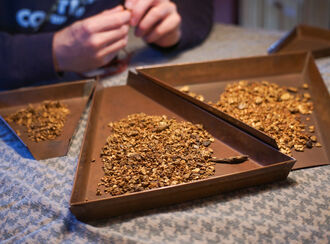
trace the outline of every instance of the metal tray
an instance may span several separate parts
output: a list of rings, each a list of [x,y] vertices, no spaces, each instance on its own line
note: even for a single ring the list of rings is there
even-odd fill
[[[140,75],[129,73],[128,85],[108,88],[97,87],[95,92],[75,177],[70,203],[70,209],[77,218],[84,221],[109,217],[186,201],[236,189],[285,179],[295,162],[294,159],[283,154],[252,136],[243,132],[220,118],[215,116],[173,93],[154,83]],[[217,164],[215,175],[207,179],[178,185],[165,187],[117,196],[96,195],[97,184],[103,175],[102,164],[100,157],[101,150],[111,130],[106,125],[111,121],[117,121],[130,114],[143,112],[149,115],[166,115],[179,121],[183,120],[203,124],[205,129],[210,132],[215,139],[212,148],[216,157],[223,157],[246,154],[250,156],[249,160],[241,164]]]
[[[23,88],[15,90],[2,92],[0,94],[0,118],[12,131],[16,136],[28,149],[34,158],[38,160],[62,156],[66,156],[70,143],[71,139],[74,133],[80,118],[85,108],[87,103],[93,92],[96,84],[95,80],[83,80],[81,81],[69,82],[51,85],[27,88]],[[46,100],[58,100],[67,105],[71,113],[69,114],[61,135],[54,140],[35,142],[29,139],[27,134],[23,126],[16,125],[15,123],[8,123],[2,118],[22,108],[24,108],[29,104],[36,105]],[[19,136],[15,133],[18,129],[21,135]]]
[[[303,152],[293,152],[293,157],[298,160],[293,169],[303,168],[312,166],[325,165],[330,163],[330,132],[329,128],[330,122],[330,100],[328,91],[311,55],[304,53],[280,54],[265,56],[213,61],[207,62],[138,68],[137,72],[164,87],[212,113],[228,121],[234,125],[262,140],[277,149],[276,142],[271,138],[265,134],[222,112],[212,107],[206,103],[208,101],[216,101],[228,83],[240,80],[251,80],[256,81],[265,80],[287,86],[299,86],[303,83],[309,84],[309,92],[315,105],[314,111],[311,116],[311,120],[305,122],[307,125],[312,124],[316,126],[316,135],[318,139],[323,146],[320,148],[307,149]],[[205,97],[205,103],[191,97],[184,93],[180,92],[177,88],[184,85],[189,85],[192,91]]]
[[[270,46],[267,53],[285,53],[301,51],[311,51],[315,58],[325,57],[330,55],[330,30],[315,27],[304,25],[299,25]]]

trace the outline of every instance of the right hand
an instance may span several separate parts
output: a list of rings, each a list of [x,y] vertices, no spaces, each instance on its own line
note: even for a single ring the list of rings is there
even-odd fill
[[[55,33],[53,41],[53,54],[55,67],[56,71],[70,71],[80,73],[87,72],[96,69],[105,65],[111,61],[116,56],[119,51],[127,45],[128,32],[131,15],[129,11],[124,10],[122,6],[118,6],[114,8],[80,21],[78,21],[67,27]]]
[[[181,38],[181,17],[178,12],[177,7],[175,3],[169,0],[125,0],[125,6],[131,10],[131,19],[130,24],[135,27],[135,35],[144,39],[148,43],[152,43],[161,47],[169,47],[173,46],[179,42]]]

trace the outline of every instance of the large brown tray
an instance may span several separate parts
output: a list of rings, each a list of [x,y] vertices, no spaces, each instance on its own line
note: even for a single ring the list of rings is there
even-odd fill
[[[93,92],[96,84],[95,80],[83,80],[81,81],[69,82],[52,85],[38,86],[40,87],[23,88],[15,90],[2,92],[0,94],[0,118],[12,131],[17,137],[27,148],[35,159],[40,160],[55,157],[64,156],[67,154],[71,139],[75,131],[80,118],[85,108],[87,103]],[[66,121],[61,135],[54,140],[35,142],[29,139],[24,127],[11,123],[8,124],[3,118],[10,114],[15,112],[20,109],[25,107],[29,104],[36,105],[46,100],[58,100],[67,105],[70,111]],[[20,136],[16,135],[16,131],[20,131]]]
[[[297,159],[294,169],[320,165],[330,164],[330,132],[329,128],[330,122],[330,100],[328,91],[311,55],[307,53],[294,53],[292,54],[276,54],[268,56],[264,56],[224,60],[196,63],[138,68],[138,72],[164,87],[212,113],[226,120],[245,131],[253,135],[276,148],[276,142],[271,138],[263,133],[212,107],[206,103],[208,101],[216,102],[228,83],[240,80],[251,80],[256,81],[265,80],[287,86],[294,86],[298,87],[305,83],[309,84],[309,92],[315,105],[314,111],[310,121],[303,121],[308,125],[312,124],[316,126],[316,135],[323,147],[319,148],[307,149],[303,152],[299,152],[293,151],[293,157]],[[197,100],[178,90],[182,85],[189,85],[192,91],[205,97],[205,103]]]
[[[315,58],[325,57],[330,55],[330,30],[315,27],[304,25],[299,25],[270,46],[267,53],[287,53],[301,51],[311,51]]]
[[[245,133],[221,119],[196,106],[184,99],[141,76],[130,73],[127,86],[123,86],[107,88],[97,87],[93,101],[77,168],[70,204],[70,209],[79,220],[90,220],[125,214],[131,212],[153,208],[207,196],[236,189],[285,179],[296,160],[281,153],[257,139]],[[185,184],[154,189],[120,196],[96,195],[97,185],[103,175],[102,164],[100,157],[101,150],[105,143],[107,137],[110,133],[110,128],[106,125],[111,121],[117,121],[131,114],[142,112],[151,115],[166,115],[179,121],[183,120],[203,124],[205,129],[209,131],[215,139],[212,148],[216,157],[223,157],[246,154],[250,156],[249,160],[241,164],[234,165],[230,164],[217,164],[215,170],[215,176],[207,179]]]

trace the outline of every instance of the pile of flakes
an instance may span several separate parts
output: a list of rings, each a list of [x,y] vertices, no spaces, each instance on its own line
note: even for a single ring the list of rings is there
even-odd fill
[[[13,122],[18,125],[25,126],[29,137],[32,141],[37,142],[48,140],[52,140],[60,136],[64,126],[68,114],[70,114],[70,111],[67,106],[59,101],[43,101],[42,104],[35,107],[33,105],[29,104],[27,108],[22,109],[6,117],[5,120],[8,122]],[[18,131],[18,135],[20,134]]]
[[[208,132],[204,130],[202,125],[188,122],[178,122],[174,119],[169,119],[165,116],[149,116],[140,112],[139,114],[133,114],[117,122],[109,123],[112,133],[107,139],[107,141],[101,152],[101,159],[103,163],[104,177],[102,177],[95,194],[100,195],[104,192],[114,196],[122,194],[141,191],[161,187],[180,184],[210,177],[215,174],[214,162],[211,161],[213,150],[209,147],[214,140]]]
[[[290,155],[292,147],[297,151],[304,151],[304,148],[321,147],[321,144],[317,142],[316,136],[311,134],[315,132],[315,127],[312,125],[308,127],[301,121],[301,115],[310,115],[313,110],[313,105],[310,94],[306,91],[302,94],[298,93],[298,89],[294,87],[282,87],[276,84],[265,81],[255,82],[239,81],[228,85],[216,103],[209,102],[210,105],[230,115],[263,132],[276,140],[281,152]],[[302,90],[308,89],[308,85],[303,83]]]

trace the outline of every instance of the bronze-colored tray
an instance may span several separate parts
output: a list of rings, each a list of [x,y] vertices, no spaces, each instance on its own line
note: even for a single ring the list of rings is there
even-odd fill
[[[267,53],[286,53],[304,51],[311,51],[315,58],[325,57],[330,55],[330,30],[304,25],[299,25],[270,46]]]
[[[228,83],[240,80],[247,80],[256,81],[265,80],[277,83],[284,86],[301,86],[303,82],[309,84],[309,92],[315,105],[313,113],[310,121],[303,121],[308,125],[312,124],[316,126],[316,135],[318,139],[323,146],[320,148],[307,149],[303,152],[299,152],[293,151],[293,157],[297,159],[294,169],[320,165],[325,165],[330,163],[330,132],[329,128],[330,122],[330,100],[328,91],[313,59],[310,53],[278,54],[265,56],[242,58],[196,63],[138,68],[137,72],[149,78],[158,84],[183,97],[197,105],[226,120],[245,131],[251,134],[276,148],[276,142],[271,138],[265,134],[212,107],[206,103],[208,101],[216,102]],[[180,92],[178,88],[185,85],[189,85],[191,91],[204,96],[205,103],[191,97],[184,93]]]
[[[17,137],[28,149],[34,158],[38,160],[62,156],[66,156],[70,143],[71,139],[74,133],[80,118],[85,108],[87,103],[93,92],[96,84],[95,80],[83,80],[81,81],[69,82],[52,85],[48,85],[36,87],[23,88],[15,90],[0,92],[0,118],[12,131]],[[70,110],[61,135],[57,139],[47,141],[35,142],[29,139],[24,127],[17,125],[14,123],[8,123],[2,118],[22,108],[24,108],[29,104],[36,105],[46,100],[57,100],[62,102],[67,105]],[[20,131],[20,136],[17,135],[16,131]]]
[[[140,75],[129,73],[128,85],[108,88],[97,87],[95,92],[75,177],[70,204],[70,209],[77,218],[85,221],[119,215],[141,210],[149,209],[229,191],[236,189],[285,179],[294,164],[295,160],[283,154],[252,136],[243,132],[220,118],[215,116],[184,99],[154,83]],[[210,132],[215,139],[212,148],[216,157],[223,157],[246,154],[250,156],[249,160],[241,164],[217,164],[215,168],[215,176],[199,181],[116,196],[104,195],[96,196],[97,185],[104,174],[100,157],[101,150],[111,132],[107,124],[111,121],[117,121],[131,114],[141,112],[151,115],[166,115],[170,118],[175,118],[179,121],[189,121],[203,124],[205,129]]]

